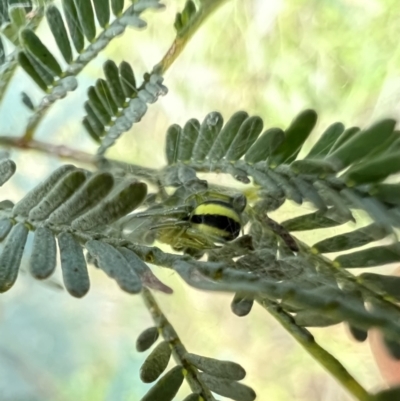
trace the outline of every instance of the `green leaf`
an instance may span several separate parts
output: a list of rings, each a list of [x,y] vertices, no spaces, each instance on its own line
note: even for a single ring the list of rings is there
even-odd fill
[[[186,353],[185,358],[187,361],[198,369],[212,376],[220,378],[238,381],[244,379],[246,373],[244,369],[239,364],[229,361],[222,361],[217,359],[205,357],[198,355],[190,353]]]
[[[368,331],[359,328],[351,324],[348,325],[350,332],[356,341],[360,342],[364,342],[368,337]]]
[[[269,163],[270,166],[274,167],[284,162],[299,151],[301,147],[315,126],[317,121],[317,113],[313,110],[309,109],[303,111],[297,116],[295,118],[290,125],[285,131],[285,140],[272,154]]]
[[[119,75],[119,71],[117,66],[113,60],[107,60],[103,65],[103,70],[110,90],[112,97],[117,105],[121,108],[125,102],[125,95],[121,83]]]
[[[88,95],[89,103],[96,116],[103,126],[107,126],[110,125],[112,115],[108,112],[108,111],[103,105],[103,103],[98,96],[96,91],[94,87],[92,85],[88,90]]]
[[[83,0],[74,0],[75,5],[80,25],[85,36],[91,43],[96,36],[96,29],[95,25],[94,14],[92,6],[91,1]]]
[[[181,15],[181,19],[183,27],[184,27],[190,22],[191,18],[195,15],[196,11],[196,7],[193,1],[191,0],[187,0],[184,8]]]
[[[195,161],[203,161],[210,151],[214,142],[221,130],[223,123],[223,119],[222,115],[218,112],[211,112],[206,116],[201,125],[198,137],[193,149],[192,159]]]
[[[72,228],[82,230],[88,230],[111,223],[126,215],[138,207],[142,203],[146,196],[147,192],[147,188],[146,184],[134,181],[127,185],[124,189],[114,196],[112,198],[106,199],[97,206],[81,216],[72,222]]]
[[[119,66],[119,73],[121,78],[121,82],[122,88],[126,97],[131,98],[135,97],[136,93],[137,93],[136,82],[133,70],[129,63],[122,61]]]
[[[24,70],[33,80],[42,90],[46,92],[48,88],[48,86],[41,75],[34,66],[30,60],[25,53],[21,51],[21,52],[18,53],[18,62],[19,64]]]
[[[65,18],[68,26],[69,32],[73,42],[75,48],[78,53],[81,53],[84,47],[84,38],[82,28],[79,21],[78,14],[74,1],[75,0],[62,0],[62,2]]]
[[[55,238],[53,233],[48,227],[38,227],[35,232],[31,255],[29,263],[29,266],[32,276],[38,279],[44,279],[50,276],[54,271],[56,267],[56,261],[57,251]]]
[[[362,246],[375,241],[385,238],[387,235],[387,231],[378,224],[374,223],[365,227],[343,234],[334,236],[321,241],[313,245],[312,249],[320,253],[338,252]]]
[[[31,29],[24,28],[20,33],[20,40],[22,45],[55,76],[62,76],[62,69],[57,61],[47,48]]]
[[[334,265],[347,268],[364,267],[370,267],[383,265],[400,261],[400,243],[396,243],[391,245],[373,247],[360,251],[338,256],[334,261]]]
[[[358,278],[359,282],[366,286],[370,288],[374,291],[382,295],[389,295],[394,298],[398,301],[400,301],[400,277],[388,275],[384,275],[373,273],[362,273]]]
[[[334,174],[336,171],[334,164],[326,160],[302,159],[304,160],[296,160],[291,164],[291,168],[295,173],[300,174],[308,174],[317,175],[318,177],[322,177],[330,174]]]
[[[241,293],[236,293],[231,303],[231,309],[234,314],[240,317],[241,317],[245,316],[249,314],[252,308],[254,301],[254,299],[250,296],[246,296],[245,294]]]
[[[265,131],[256,141],[245,154],[245,161],[251,164],[259,162],[267,159],[283,142],[285,138],[284,132],[279,128],[272,128]]]
[[[99,79],[96,81],[95,90],[97,95],[108,115],[113,116],[117,115],[118,111],[118,107],[114,100],[113,99],[107,83],[108,82],[103,79]]]
[[[86,262],[82,247],[73,236],[71,233],[63,232],[58,235],[58,246],[60,250],[61,267],[63,276],[64,285],[68,292],[73,296],[79,298],[83,297],[90,289],[90,284]]]
[[[6,292],[8,290],[13,286],[17,278],[19,269],[29,230],[24,224],[20,222],[13,226],[7,237],[3,248],[0,255],[0,293]]]
[[[24,7],[20,7],[18,3],[13,4],[12,8],[10,2],[9,4],[9,15],[11,22],[15,27],[19,28],[24,27],[27,23],[26,17],[26,13]]]
[[[109,0],[93,0],[94,7],[99,25],[103,28],[104,28],[108,25],[110,17],[110,9]]]
[[[84,245],[89,252],[97,261],[99,266],[109,277],[114,278],[121,289],[131,294],[135,294],[140,292],[142,288],[142,284],[140,278],[133,269],[131,269],[127,261],[119,251],[109,244],[95,240],[90,240]]]
[[[15,162],[9,159],[5,159],[7,160],[0,161],[0,186],[1,186],[8,181],[15,172],[16,170],[16,166]]]
[[[109,173],[105,172],[94,173],[89,179],[87,179],[84,183],[73,195],[54,212],[50,216],[48,221],[53,224],[68,224],[75,218],[81,214],[94,207],[109,194],[113,186],[114,182],[113,176]]]
[[[182,17],[181,13],[178,12],[175,16],[174,25],[174,27],[178,34],[184,27],[184,26],[182,22]]]
[[[309,310],[308,309],[297,312],[294,318],[296,324],[303,327],[328,327],[342,322],[342,319],[340,318],[329,316],[326,310]]]
[[[178,149],[180,138],[182,134],[182,129],[179,125],[175,124],[169,127],[166,134],[166,154],[168,166],[176,163],[178,156]]]
[[[99,143],[101,142],[101,138],[105,133],[105,126],[102,124],[93,108],[89,102],[85,102],[84,107],[87,114],[83,120],[83,124],[86,129],[95,141]]]
[[[163,373],[167,366],[169,362],[171,355],[171,347],[167,341],[163,341],[156,346],[146,359],[140,369],[140,376],[141,380],[145,383],[150,383],[155,381]]]
[[[236,401],[251,401],[255,400],[256,396],[254,390],[249,387],[235,381],[225,379],[217,378],[208,374],[204,373],[200,373],[199,375],[204,384],[210,388],[210,390],[222,396],[230,398]]]
[[[183,128],[183,132],[180,136],[178,148],[178,153],[177,160],[180,161],[185,162],[190,160],[192,156],[193,149],[198,137],[200,129],[200,124],[198,120],[194,119],[190,119]]]
[[[60,180],[43,198],[29,213],[29,219],[33,221],[44,220],[55,210],[72,196],[84,182],[86,179],[86,175],[84,171],[78,169],[67,174],[63,177]]]
[[[399,342],[389,339],[384,336],[383,339],[385,345],[391,356],[396,360],[400,360],[400,346]]]
[[[390,175],[400,172],[400,151],[395,153],[383,154],[373,159],[362,162],[349,168],[342,177],[346,182],[348,186],[352,186],[382,181]]]
[[[148,392],[144,397],[142,397],[141,401],[170,401],[174,398],[182,384],[184,379],[183,370],[182,366],[176,366],[164,375]]]
[[[46,10],[46,17],[51,31],[59,49],[65,61],[69,64],[71,63],[73,59],[71,46],[65,25],[62,17],[60,12],[56,6],[50,4]]]
[[[241,127],[244,122],[248,117],[247,113],[243,111],[239,111],[232,115],[232,116],[225,125],[219,133],[211,148],[209,152],[209,159],[212,161],[218,161],[224,157],[230,146],[232,142],[237,135]]]
[[[357,133],[335,151],[328,156],[327,160],[337,165],[338,169],[342,169],[359,160],[365,157],[384,141],[388,139],[393,133],[396,121],[392,119],[386,119],[376,123],[368,128]]]
[[[330,218],[323,214],[319,211],[299,216],[292,219],[287,220],[281,223],[284,228],[289,231],[298,231],[313,230],[321,228],[325,228],[334,227],[345,223],[345,221],[338,216],[334,219]]]
[[[263,121],[259,116],[254,116],[246,119],[240,127],[239,130],[231,143],[229,148],[225,156],[228,161],[236,161],[248,151],[253,143],[254,143],[261,132],[263,128]]]
[[[370,190],[370,194],[381,201],[396,205],[400,205],[400,184],[388,184],[382,183],[384,184],[378,184],[373,186]]]
[[[62,166],[57,169],[44,181],[35,187],[30,191],[14,206],[13,211],[13,216],[28,216],[29,212],[37,205],[41,202],[44,197],[53,189],[62,178],[72,171],[76,169],[76,167],[72,165],[67,165]]]
[[[290,183],[294,185],[301,194],[302,198],[307,200],[314,204],[314,206],[322,211],[326,209],[326,204],[320,195],[315,187],[310,183],[297,176],[290,179]]]
[[[394,401],[400,399],[400,386],[398,387],[394,387],[387,390],[385,390],[374,395],[372,401]]]
[[[203,400],[200,395],[201,394],[193,393],[189,395],[182,401],[201,401]]]
[[[344,132],[345,126],[340,122],[336,122],[328,127],[324,132],[305,158],[317,158],[322,157],[327,155],[340,136]]]
[[[360,131],[360,127],[351,127],[347,129],[339,136],[339,137],[335,143],[330,150],[328,154],[331,154],[345,143],[356,134]]]
[[[2,38],[0,36],[0,66],[5,63],[6,59],[6,55],[4,46]],[[0,25],[1,23],[1,17],[0,19]]]
[[[297,204],[301,204],[303,199],[301,193],[297,190],[296,186],[292,185],[292,184],[287,177],[279,172],[276,172],[270,169],[267,172],[267,174],[278,186],[284,193],[287,199],[294,200]]]
[[[97,117],[93,118],[93,116],[89,117],[90,116],[85,116],[82,122],[82,123],[84,127],[87,132],[97,144],[101,144],[101,137],[100,137],[103,133],[104,128],[100,122],[98,121]],[[86,107],[86,103],[85,105],[85,109],[87,112]],[[99,125],[96,124],[98,123]],[[100,133],[102,134],[97,134]]]
[[[111,0],[111,8],[113,13],[116,17],[120,16],[123,10],[124,4],[124,0]]]
[[[142,332],[139,336],[136,341],[136,350],[139,352],[143,352],[147,350],[156,342],[159,337],[159,332],[157,327],[150,327]]]
[[[2,218],[1,220],[0,218],[0,241],[2,241],[6,238],[13,226],[12,222],[10,219],[6,218]]]

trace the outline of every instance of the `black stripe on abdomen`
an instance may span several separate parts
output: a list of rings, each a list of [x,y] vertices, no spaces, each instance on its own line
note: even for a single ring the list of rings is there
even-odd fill
[[[204,214],[200,215],[194,214],[196,215],[191,216],[190,221],[195,224],[202,224],[210,226],[225,231],[226,235],[223,237],[228,240],[233,240],[239,235],[241,227],[239,223],[232,219],[226,216],[209,214]]]

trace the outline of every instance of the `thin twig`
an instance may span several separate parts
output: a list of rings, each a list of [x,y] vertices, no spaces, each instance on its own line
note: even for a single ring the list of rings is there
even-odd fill
[[[258,298],[257,302],[278,320],[278,321],[310,355],[329,371],[331,375],[337,379],[341,384],[345,388],[359,401],[372,401],[373,397],[355,380],[340,362],[317,343],[311,333],[306,329],[295,324],[295,323],[291,315],[282,310],[276,303],[262,298]]]
[[[192,37],[197,31],[208,17],[218,8],[228,0],[203,0],[198,11],[196,13],[188,25],[179,33],[177,35],[174,41],[161,61],[154,67],[153,72],[163,75],[167,70],[179,56],[182,52]]]
[[[187,352],[177,333],[171,324],[167,319],[159,307],[156,300],[148,289],[143,288],[142,295],[144,302],[152,317],[154,322],[161,333],[165,341],[169,343],[175,360],[178,364],[184,367],[187,372],[185,377],[191,388],[194,393],[198,393],[203,397],[204,401],[215,401],[215,400],[209,389],[202,383],[198,376],[198,370],[189,363],[187,361],[185,357]]]

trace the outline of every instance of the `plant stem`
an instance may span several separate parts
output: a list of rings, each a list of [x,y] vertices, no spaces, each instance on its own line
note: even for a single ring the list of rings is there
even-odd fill
[[[163,75],[166,71],[169,68],[182,52],[192,37],[208,17],[227,0],[203,0],[198,10],[188,25],[182,31],[178,33],[174,41],[161,61],[153,68],[153,72],[158,74]]]
[[[142,293],[143,300],[163,338],[170,344],[175,361],[180,365],[184,367],[187,372],[185,377],[193,392],[198,393],[203,397],[204,401],[215,401],[215,400],[210,391],[201,381],[198,376],[198,370],[189,363],[187,361],[185,357],[187,352],[177,333],[171,324],[167,319],[159,307],[157,302],[151,293],[147,288],[143,288]]]
[[[317,343],[311,333],[306,329],[297,325],[294,321],[291,315],[282,310],[279,305],[264,298],[258,298],[257,302],[273,316],[277,319],[280,324],[293,336],[295,340],[301,344],[309,354],[334,376],[342,385],[345,388],[359,401],[373,401],[373,396],[368,393],[350,374],[340,362]]]

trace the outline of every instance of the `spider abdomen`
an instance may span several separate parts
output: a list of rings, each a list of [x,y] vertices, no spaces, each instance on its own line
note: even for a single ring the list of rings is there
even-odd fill
[[[191,224],[197,229],[202,232],[222,239],[226,241],[230,241],[238,237],[241,227],[241,222],[240,215],[235,211],[230,203],[219,201],[206,201],[197,206],[193,211],[189,219]]]

